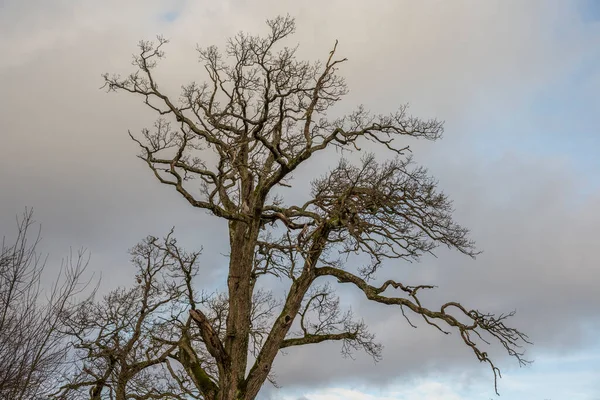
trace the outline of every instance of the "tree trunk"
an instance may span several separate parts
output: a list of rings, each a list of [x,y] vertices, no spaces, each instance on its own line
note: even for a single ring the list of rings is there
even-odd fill
[[[231,250],[228,281],[229,309],[228,310],[225,349],[228,355],[228,365],[224,367],[225,375],[219,378],[220,383],[219,400],[237,400],[243,397],[243,386],[248,360],[249,334],[251,325],[252,275],[255,245],[259,231],[259,222],[253,223],[235,222],[230,223],[230,236]]]
[[[118,380],[115,390],[115,400],[127,400],[127,389],[126,391],[127,382],[121,379]]]

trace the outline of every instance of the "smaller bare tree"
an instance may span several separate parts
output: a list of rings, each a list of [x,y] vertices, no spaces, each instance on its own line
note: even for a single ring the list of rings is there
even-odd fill
[[[116,399],[154,399],[163,398],[180,399],[196,397],[192,383],[178,370],[170,365],[170,358],[174,357],[182,333],[189,329],[188,305],[197,301],[190,282],[197,272],[196,259],[199,253],[181,253],[170,233],[163,241],[150,236],[130,250],[132,261],[137,270],[135,286],[128,288],[116,288],[99,301],[90,300],[80,306],[66,321],[77,351],[77,361],[71,375],[59,391],[61,398]]]
[[[33,211],[29,208],[17,221],[17,237],[11,245],[3,238],[0,256],[0,361],[0,398],[17,400],[40,398],[46,395],[53,389],[65,368],[65,362],[70,346],[63,332],[62,318],[76,307],[77,296],[88,288],[90,281],[81,281],[88,262],[85,252],[81,251],[75,256],[71,255],[65,260],[58,276],[46,292],[42,280],[42,276],[46,263],[37,250],[41,237],[39,227],[36,235],[31,231],[35,223],[33,219]]]

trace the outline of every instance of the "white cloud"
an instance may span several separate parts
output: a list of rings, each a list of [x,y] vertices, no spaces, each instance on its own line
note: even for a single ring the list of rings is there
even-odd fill
[[[303,395],[308,400],[463,400],[456,391],[448,385],[433,381],[427,381],[421,382],[411,387],[392,388],[381,390],[376,393],[371,390],[352,389],[342,388],[330,388],[318,391],[310,392]],[[296,399],[298,397],[290,396],[285,396],[281,399],[288,400]]]

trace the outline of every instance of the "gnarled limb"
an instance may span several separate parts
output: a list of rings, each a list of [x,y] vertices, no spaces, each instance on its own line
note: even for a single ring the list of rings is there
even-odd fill
[[[196,322],[204,342],[209,352],[215,359],[221,372],[222,373],[229,363],[228,356],[221,341],[221,340],[204,313],[198,309],[192,309],[190,313],[191,318]]]
[[[472,349],[479,361],[488,363],[493,371],[495,384],[495,389],[497,394],[497,378],[501,376],[500,371],[494,364],[486,352],[480,349],[480,344],[476,343],[477,337],[486,344],[490,344],[481,335],[487,333],[493,337],[502,345],[509,355],[515,357],[521,366],[530,362],[523,358],[524,352],[520,350],[522,343],[530,343],[527,335],[514,328],[507,327],[504,323],[505,319],[512,316],[514,312],[504,315],[486,314],[476,310],[468,310],[459,303],[455,302],[449,302],[442,305],[439,311],[433,311],[422,306],[417,296],[417,291],[422,288],[431,288],[431,286],[424,286],[408,287],[393,281],[388,281],[379,287],[371,286],[363,279],[347,271],[337,268],[326,266],[315,269],[315,275],[320,276],[329,276],[337,278],[340,283],[350,283],[362,291],[368,300],[388,305],[397,305],[402,309],[406,308],[423,318],[427,323],[436,327],[445,334],[450,333],[437,324],[442,321],[447,325],[458,330],[464,343]],[[410,294],[411,300],[400,297],[389,297],[381,294],[390,286],[398,288]],[[458,310],[462,316],[469,320],[470,324],[464,323],[448,312],[451,309]]]
[[[304,297],[316,277],[314,273],[316,265],[327,243],[327,238],[329,234],[329,227],[326,225],[321,225],[316,232],[307,257],[304,262],[301,274],[298,278],[294,280],[290,288],[281,312],[275,320],[269,333],[244,383],[245,399],[250,400],[255,398],[262,385],[268,376],[272,365],[282,343],[290,329],[295,317],[299,311]]]

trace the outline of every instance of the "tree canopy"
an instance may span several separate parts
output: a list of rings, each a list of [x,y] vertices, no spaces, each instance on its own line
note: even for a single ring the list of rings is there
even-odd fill
[[[139,274],[134,288],[116,290],[99,302],[88,301],[69,317],[70,331],[77,339],[83,365],[62,389],[61,396],[76,398],[86,392],[94,399],[202,398],[208,400],[253,400],[271,375],[273,362],[281,349],[330,341],[341,341],[343,354],[361,349],[378,361],[383,351],[363,321],[341,308],[335,289],[337,284],[348,284],[369,301],[396,306],[412,326],[411,317],[417,317],[444,333],[454,332],[497,377],[500,371],[484,351],[490,337],[521,363],[525,363],[520,348],[528,336],[504,324],[512,313],[499,315],[484,313],[451,300],[434,309],[423,307],[419,296],[433,285],[407,285],[394,278],[375,286],[372,281],[382,268],[433,253],[438,246],[446,246],[474,258],[478,253],[467,229],[454,221],[452,204],[425,168],[415,165],[405,139],[414,138],[435,141],[443,135],[443,123],[435,119],[420,119],[409,114],[407,105],[390,114],[373,114],[361,106],[348,115],[332,118],[327,113],[347,92],[347,85],[337,71],[346,60],[337,56],[337,43],[323,62],[309,62],[296,59],[296,48],[282,45],[295,29],[294,18],[280,17],[267,21],[269,33],[264,37],[241,33],[229,39],[223,53],[213,46],[196,50],[208,76],[207,82],[185,84],[179,97],[168,95],[157,82],[154,74],[168,41],[160,36],[156,42],[141,41],[133,62],[136,70],[126,77],[104,74],[107,91],[129,93],[142,99],[159,116],[154,126],[130,137],[140,146],[139,156],[160,183],[175,189],[192,207],[202,209],[227,222],[230,248],[226,293],[203,293],[197,284],[199,252],[185,252],[170,233],[162,240],[151,236],[132,250],[133,262]],[[366,141],[383,150],[363,156],[358,164],[342,158],[336,166],[312,181],[309,199],[296,204],[284,199],[280,193],[292,184],[292,172],[327,150],[359,151]],[[289,283],[286,296],[280,300],[256,283],[268,274]],[[354,266],[352,255],[359,255],[369,262]],[[385,151],[390,159],[379,160]]]

